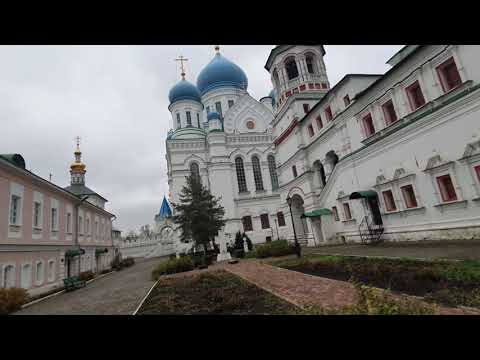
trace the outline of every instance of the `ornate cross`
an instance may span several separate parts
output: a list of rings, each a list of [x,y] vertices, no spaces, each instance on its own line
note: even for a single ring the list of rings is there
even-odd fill
[[[181,73],[182,79],[185,79],[185,75],[184,62],[188,61],[189,60],[185,58],[181,55],[174,61],[179,61],[181,65],[180,64],[181,69]]]
[[[75,139],[77,144],[77,148],[79,148],[80,141],[80,137],[78,135]]]

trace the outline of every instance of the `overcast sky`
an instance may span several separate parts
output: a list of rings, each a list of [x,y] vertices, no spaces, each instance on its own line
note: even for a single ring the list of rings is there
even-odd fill
[[[2,126],[0,132],[0,153],[21,153],[25,159],[27,168],[47,180],[52,173],[52,181],[63,188],[70,183],[69,166],[73,160],[74,138],[80,136],[84,162],[87,166],[86,185],[108,199],[107,209],[118,216],[114,226],[126,232],[152,222],[161,205],[162,196],[168,193],[165,153],[165,138],[170,126],[170,114],[168,110],[168,91],[180,78],[179,66],[174,60],[179,54],[189,59],[186,65],[187,79],[195,83],[198,74],[214,55],[214,46],[0,46],[0,114]],[[331,86],[335,85],[346,73],[385,73],[390,67],[384,63],[403,46],[346,46],[326,45],[325,63]],[[273,46],[222,45],[222,54],[243,68],[249,80],[249,94],[258,99],[267,95],[272,87],[269,75],[263,66]]]

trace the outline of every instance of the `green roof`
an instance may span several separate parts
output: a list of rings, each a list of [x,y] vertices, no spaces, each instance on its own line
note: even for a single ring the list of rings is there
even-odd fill
[[[25,169],[25,161],[23,157],[19,154],[0,154],[0,157],[14,165],[21,168]]]
[[[373,198],[377,197],[377,193],[375,191],[369,190],[368,191],[364,191],[352,192],[349,198],[350,199],[371,198]]]
[[[322,215],[328,215],[332,213],[333,212],[329,209],[325,208],[321,208],[310,212],[306,212],[301,216],[304,217],[318,217]]]
[[[109,252],[108,251],[108,249],[106,248],[98,248],[95,250],[95,254],[97,255],[101,254]]]
[[[72,257],[81,255],[85,253],[85,250],[83,249],[74,249],[72,250],[67,250],[65,253],[65,257]]]

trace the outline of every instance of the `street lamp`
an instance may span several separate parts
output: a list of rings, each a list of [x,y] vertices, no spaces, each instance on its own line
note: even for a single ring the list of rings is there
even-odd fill
[[[295,245],[295,250],[297,257],[301,257],[301,249],[299,244],[297,238],[294,221],[291,208],[292,200],[293,199],[289,196],[288,195],[286,200],[289,207],[292,223],[294,235]]]

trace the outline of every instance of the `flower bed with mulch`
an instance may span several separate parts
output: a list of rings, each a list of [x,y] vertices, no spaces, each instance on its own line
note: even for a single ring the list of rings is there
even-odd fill
[[[159,281],[146,300],[137,314],[142,315],[163,315],[167,314],[202,315],[275,315],[295,313],[298,309],[293,305],[254,285],[247,282],[234,275],[223,270],[219,270],[191,276],[166,278]]]
[[[464,305],[462,306],[480,307],[480,261],[461,261],[457,262],[435,261],[423,261],[407,259],[367,258],[355,257],[310,255],[299,259],[288,259],[270,263],[273,265],[307,274],[345,281],[354,280],[372,286],[391,290],[411,295],[424,297],[428,300],[451,306]]]

